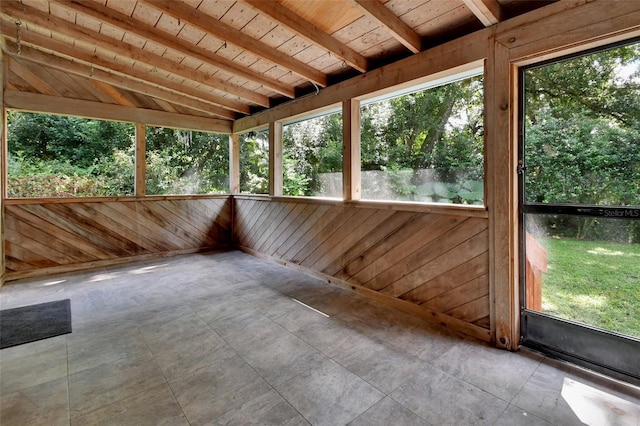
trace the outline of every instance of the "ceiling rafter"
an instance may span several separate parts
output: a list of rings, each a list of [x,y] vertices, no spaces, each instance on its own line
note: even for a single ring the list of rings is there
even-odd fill
[[[341,59],[348,65],[356,69],[361,72],[365,72],[370,69],[369,62],[367,58],[345,45],[303,18],[278,3],[274,0],[242,0],[246,3],[262,14],[264,14],[306,40],[325,49],[335,56]]]
[[[419,53],[422,49],[422,40],[419,34],[418,34],[383,4],[378,0],[348,0],[355,6],[378,22],[390,34],[407,48],[414,53]]]
[[[159,76],[157,72],[143,71],[110,59],[104,58],[58,41],[27,30],[21,30],[21,41],[30,45],[53,51],[89,64],[92,68],[99,67],[122,75],[128,78],[132,78],[168,89],[210,104],[214,106],[221,106],[226,109],[248,114],[250,111],[248,106],[217,95],[209,94],[199,90]],[[16,36],[3,27],[3,34],[9,37]],[[226,117],[231,119],[235,115],[229,112]]]
[[[501,5],[495,0],[462,0],[464,3],[485,27],[491,26],[503,20],[503,13]]]
[[[412,57],[421,57],[427,47],[438,46],[445,40],[471,34],[483,25],[493,28],[510,26],[503,19],[520,16],[557,0],[541,0],[511,7],[512,0],[437,0],[412,0],[406,4],[400,0],[52,0],[0,0],[0,47],[6,40],[13,48],[22,33],[23,57],[7,52],[7,62],[15,61],[5,85],[27,92],[46,93],[59,98],[96,100],[110,104],[117,103],[134,104],[144,109],[182,113],[191,116],[212,116],[249,123],[252,117],[265,114],[281,105],[284,112],[316,103],[323,93],[332,93],[327,99],[337,99],[354,84],[363,85],[384,64],[392,64],[412,52],[420,52]],[[349,80],[362,73],[363,80]],[[38,63],[26,55],[38,55]],[[340,93],[333,91],[332,86],[340,86]],[[410,70],[396,69],[402,75]]]
[[[108,96],[119,104],[119,105],[131,107],[136,107],[136,105],[132,102],[125,96],[121,93],[119,89],[112,85],[104,83],[98,80],[94,79],[90,81],[99,89]]]
[[[177,94],[171,91],[129,79],[103,70],[99,68],[94,68],[92,78],[107,84],[144,95],[154,97],[189,108],[227,119],[236,119],[236,115],[230,111],[213,106],[207,103]],[[6,40],[7,54],[11,55],[18,59],[22,59],[36,63],[88,79],[91,71],[89,65],[51,54],[35,48],[24,45],[22,39],[19,56],[17,52],[17,45],[15,41],[15,35],[8,34],[4,28],[2,32],[5,37],[14,41]]]
[[[28,6],[23,6],[14,2],[4,1],[0,6],[0,13],[10,18],[37,25],[42,28],[46,28],[61,34],[102,48],[115,54],[130,58],[147,65],[152,68],[161,69],[211,88],[234,94],[241,98],[261,106],[269,107],[270,103],[268,97],[227,82],[203,72],[169,60],[163,57],[123,42],[119,43],[111,37],[96,32]]]
[[[180,21],[191,25],[228,43],[233,44],[258,57],[274,63],[279,68],[286,69],[319,86],[326,87],[327,83],[327,76],[314,68],[254,38],[249,36],[234,28],[202,12],[183,3],[172,0],[138,0],[176,18]]]
[[[194,45],[187,41],[171,35],[152,26],[138,21],[133,21],[129,16],[92,1],[82,2],[75,0],[49,0],[54,3],[59,4],[74,12],[86,15],[112,26],[156,43],[181,55],[189,56],[216,68],[222,69],[244,79],[252,81],[289,98],[295,98],[294,89],[281,82],[239,65],[230,60],[198,46]]]

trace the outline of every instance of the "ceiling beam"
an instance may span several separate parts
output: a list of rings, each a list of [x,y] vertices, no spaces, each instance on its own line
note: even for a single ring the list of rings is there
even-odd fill
[[[366,72],[370,67],[368,59],[352,49],[337,40],[314,25],[280,4],[274,0],[242,0],[246,3],[262,14],[270,18],[306,40],[325,49],[335,56],[341,59],[348,65],[356,69],[361,72]]]
[[[286,69],[322,87],[327,87],[327,75],[312,67],[275,48],[247,35],[240,31],[184,3],[173,0],[139,0],[159,10],[195,27],[224,41],[233,44],[258,57],[274,63],[278,67]]]
[[[50,0],[74,12],[92,17],[104,23],[156,43],[181,55],[189,56],[211,66],[224,70],[244,79],[252,81],[289,98],[295,98],[295,93],[293,88],[277,80],[241,66],[228,59],[158,29],[153,26],[134,20],[130,17],[93,1],[80,2],[79,0]]]
[[[213,107],[219,106],[246,114],[250,113],[249,106],[216,95],[208,94],[196,89],[162,77],[153,72],[139,70],[111,59],[103,58],[70,45],[30,31],[21,30],[21,42],[54,52],[58,55],[63,55],[86,63],[95,70],[95,67],[100,67],[109,71],[117,73],[128,78],[132,78],[168,89],[184,96],[188,96],[200,101],[208,103]],[[3,25],[2,34],[11,38],[16,36]],[[236,115],[230,111],[224,114],[225,118],[232,118]]]
[[[420,53],[332,85],[324,89],[314,96],[300,98],[234,121],[234,134],[261,128],[273,121],[287,120],[293,117],[300,117],[310,112],[336,106],[347,99],[364,99],[421,84],[482,67],[489,50],[488,38],[493,34],[493,28],[486,28],[424,51]]]
[[[348,0],[355,6],[378,22],[389,33],[407,48],[414,53],[420,52],[422,48],[422,40],[420,35],[418,34],[383,4],[378,0]]]
[[[160,111],[109,104],[99,102],[49,96],[40,94],[7,90],[5,94],[5,107],[24,111],[70,115],[82,117],[130,122],[139,122],[149,125],[221,133],[231,133],[232,121]]]
[[[17,2],[3,1],[0,5],[0,13],[8,18],[30,23],[66,36],[107,50],[121,56],[130,58],[146,64],[151,68],[161,69],[208,87],[232,94],[258,105],[266,107],[270,106],[269,98],[205,73],[167,59],[163,57],[117,40],[41,11],[32,7],[21,5]]]
[[[27,46],[21,43],[20,55],[17,54],[17,46],[15,42],[6,40],[6,53],[20,60],[24,59],[71,74],[85,78],[90,78],[130,91],[160,99],[189,108],[227,119],[233,119],[238,118],[230,111],[215,107],[207,103],[176,94],[173,92],[111,73],[98,68],[93,68],[93,77],[90,77],[91,71],[90,65],[67,59]],[[5,33],[3,28],[3,34],[9,40],[12,36]]]
[[[486,27],[494,25],[503,20],[503,13],[501,5],[499,4],[497,0],[461,0],[482,23]]]

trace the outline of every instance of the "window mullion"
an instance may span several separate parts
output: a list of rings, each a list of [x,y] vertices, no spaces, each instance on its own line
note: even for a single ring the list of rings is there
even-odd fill
[[[360,200],[361,196],[361,148],[360,101],[352,99],[350,99],[343,102],[342,108],[343,126],[343,200],[350,201]]]
[[[269,126],[269,196],[283,196],[283,124],[280,122],[272,122]]]
[[[135,194],[138,197],[144,197],[146,194],[146,124],[140,123],[135,123],[135,130],[136,145],[135,150],[135,180],[134,178]]]

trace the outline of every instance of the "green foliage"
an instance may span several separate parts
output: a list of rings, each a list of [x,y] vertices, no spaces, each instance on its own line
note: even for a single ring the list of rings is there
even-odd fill
[[[133,195],[133,170],[132,163],[125,154],[114,155],[114,161],[103,161],[94,167],[84,168],[56,160],[27,160],[20,156],[9,155],[8,167],[8,195],[12,198],[57,197],[84,197]],[[100,166],[107,166],[104,170]],[[131,167],[127,168],[128,162]]]
[[[482,181],[466,180],[461,186],[457,194],[461,198],[467,202],[471,204],[481,204],[484,197],[484,184]]]
[[[146,136],[147,153],[146,176],[146,192],[150,195],[179,194],[216,194],[229,192],[228,169],[229,147],[228,136],[212,133],[183,130],[171,128],[147,127]]]
[[[283,145],[284,153],[283,164],[284,172],[283,191],[284,195],[314,196],[321,192],[320,174],[325,173],[338,172],[342,171],[342,118],[340,113],[323,116],[291,124],[284,127],[283,136]]]
[[[416,197],[418,201],[449,203],[462,204],[482,204],[484,197],[484,185],[482,181],[467,180],[461,184],[448,182],[433,181],[425,183],[416,188]]]
[[[599,119],[603,118],[631,127],[636,126],[640,116],[640,105],[637,100],[640,88],[638,64],[640,57],[640,44],[636,43],[543,66],[527,71],[525,85],[527,105],[526,111],[527,119],[530,123],[535,124],[544,117],[539,117],[540,113],[550,114],[561,119],[569,119],[576,116]]]
[[[111,156],[102,157],[96,164],[94,174],[101,177],[104,181],[105,188],[103,192],[104,196],[111,196],[134,195],[134,183],[135,179],[134,175],[135,165],[135,148],[133,145],[125,149],[115,149]]]
[[[130,124],[42,114],[19,113],[11,110],[8,115],[8,131],[10,164],[8,172],[9,196],[14,197],[118,196],[134,194],[134,127]],[[148,127],[147,132],[147,193],[152,195],[165,194],[183,194],[228,193],[228,136],[210,133],[185,131],[175,129]]]
[[[8,193],[10,197],[76,197],[133,195],[134,172],[133,157],[134,126],[124,123],[41,114],[23,113],[9,110],[7,115],[8,137]]]
[[[110,156],[114,149],[125,149],[131,145],[134,137],[134,126],[127,123],[43,114],[27,113],[12,111],[8,111],[7,119],[8,123],[8,142],[9,152],[15,154],[19,152],[27,159],[56,160],[76,166],[87,168],[93,166],[95,162],[105,156]]]
[[[283,156],[283,194],[290,196],[310,196],[315,195],[311,190],[310,178],[299,172],[300,168],[298,167],[300,162],[293,159],[287,152]]]
[[[263,132],[251,132],[240,136],[240,192],[244,193],[259,194],[267,194],[269,189],[269,178],[268,152],[269,146],[268,139],[268,135]]]
[[[374,197],[411,201],[428,201],[466,203],[482,202],[483,197],[470,199],[469,192],[478,195],[477,191],[463,191],[464,198],[458,194],[464,181],[483,181],[483,137],[482,114],[483,110],[482,77],[475,77],[427,90],[368,105],[362,108],[361,119],[361,159],[363,171],[384,171],[393,194],[387,194],[383,191]],[[322,192],[320,174],[338,172],[342,170],[342,126],[340,114],[333,114],[288,125],[284,131],[284,193],[288,195],[315,195]],[[424,183],[422,170],[434,170],[437,181]],[[441,187],[449,187],[453,194],[439,195],[432,190],[438,181]]]
[[[382,167],[420,169],[435,169],[442,175],[447,175],[453,170],[463,167],[472,167],[477,169],[477,174],[482,177],[483,147],[483,85],[481,77],[475,77],[368,105],[362,108],[362,162],[363,170],[381,170]]]
[[[383,168],[387,173],[388,178],[391,185],[397,194],[400,200],[411,200],[410,196],[416,192],[416,185],[412,184],[413,176],[413,169],[407,168],[398,169],[397,166],[394,168]]]
[[[524,124],[525,146],[525,194],[527,202],[635,206],[640,206],[640,101],[640,44],[636,43],[532,69],[525,72],[525,117]],[[630,243],[640,241],[640,232],[637,225],[628,225],[623,232],[596,218],[562,217],[548,216],[546,225],[560,236],[569,238],[590,239],[606,238],[610,240]]]
[[[640,132],[636,129],[616,126],[602,117],[598,119],[582,116],[575,116],[564,120],[550,116],[534,126],[528,127],[526,140],[527,190],[527,200],[532,202],[553,203],[572,203],[618,205],[640,205]]]
[[[400,200],[472,204],[482,203],[483,197],[475,198],[480,192],[461,187],[465,181],[482,182],[484,178],[483,155],[484,146],[483,133],[483,83],[481,77],[473,77],[389,100],[366,105],[362,110],[361,154],[363,171],[382,170],[387,173],[387,180],[394,193],[391,197]],[[374,194],[368,194],[364,188],[363,197],[380,198]]]

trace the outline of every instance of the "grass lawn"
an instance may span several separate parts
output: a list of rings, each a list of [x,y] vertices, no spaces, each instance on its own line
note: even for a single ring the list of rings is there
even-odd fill
[[[547,238],[538,240],[548,250],[548,271],[543,278],[542,303],[544,312],[609,330],[640,338],[640,244],[628,245],[594,241],[584,241],[568,239]]]

